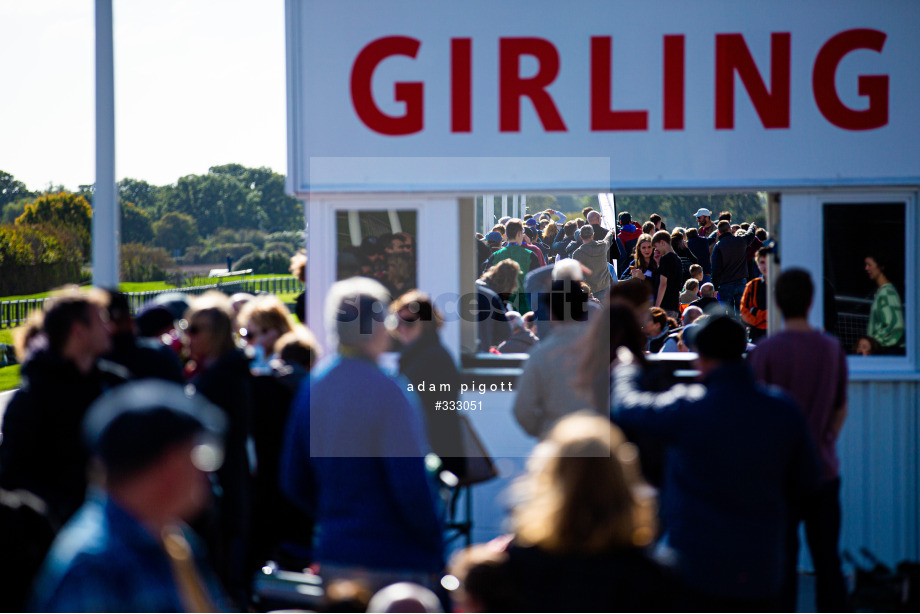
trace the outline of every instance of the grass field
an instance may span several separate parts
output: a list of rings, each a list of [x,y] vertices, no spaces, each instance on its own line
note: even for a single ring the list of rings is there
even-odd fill
[[[6,367],[0,367],[0,392],[12,389],[18,387],[20,378],[20,365],[14,365]],[[10,329],[0,329],[0,344],[13,345],[13,331]]]
[[[123,292],[145,292],[171,289],[177,287],[163,282],[123,282],[119,284],[119,290]],[[236,275],[223,277],[220,281],[234,281],[242,279],[263,279],[279,277],[291,277],[291,274],[267,274],[263,275]],[[0,301],[4,301],[47,298],[51,292],[45,292],[31,295],[23,295],[0,297]],[[215,278],[200,277],[189,281],[187,286],[210,285],[216,283]]]
[[[20,377],[20,365],[14,365],[0,368],[0,392],[7,391],[19,387]]]

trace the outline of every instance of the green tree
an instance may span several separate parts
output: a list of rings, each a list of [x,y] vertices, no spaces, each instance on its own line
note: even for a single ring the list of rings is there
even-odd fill
[[[180,178],[174,186],[167,186],[163,192],[164,211],[182,213],[190,216],[196,220],[200,232],[206,236],[211,234],[220,228],[259,228],[259,214],[250,197],[249,191],[237,177],[209,173],[205,175],[190,175]]]
[[[695,224],[694,213],[700,208],[706,208],[712,211],[712,219],[716,220],[721,211],[731,211],[733,223],[754,222],[760,226],[765,218],[764,202],[758,193],[731,193],[727,194],[659,195],[616,196],[616,207],[618,212],[629,211],[633,219],[641,225],[653,213],[658,213],[665,221],[669,230],[679,226],[688,227]]]
[[[154,238],[153,224],[148,213],[133,203],[128,201],[121,201],[120,206],[121,232],[121,238],[123,243],[131,243],[146,244],[152,242]]]
[[[163,216],[163,218],[153,224],[153,229],[155,236],[155,244],[172,252],[176,250],[184,250],[188,247],[195,245],[200,241],[200,237],[195,219],[191,216],[183,213],[171,212]]]
[[[93,205],[93,200],[95,189],[95,184],[80,184],[78,188],[76,195],[84,198],[89,203],[92,208]]]
[[[54,194],[44,194],[33,203],[26,205],[24,213],[14,221],[18,225],[45,225],[50,227],[65,228],[75,234],[80,241],[84,258],[89,256],[91,249],[91,230],[92,210],[86,199],[73,193],[61,192]]]
[[[0,207],[23,198],[33,198],[35,195],[27,189],[24,183],[15,179],[13,175],[4,171],[0,170]]]
[[[34,197],[30,196],[6,203],[0,206],[0,223],[6,224],[10,224],[14,223],[16,219],[24,213],[26,204],[29,204]]]
[[[285,175],[273,172],[269,167],[250,168],[237,164],[228,164],[209,168],[209,174],[229,176],[237,179],[251,190],[252,197],[259,213],[259,218],[262,222],[261,228],[267,232],[273,232],[302,229],[304,225],[304,214],[303,205],[296,199],[285,194]]]
[[[131,178],[125,178],[117,183],[117,187],[119,194],[119,198],[121,202],[131,202],[155,218],[159,217],[158,204],[157,196],[161,188],[153,185],[145,181]]]

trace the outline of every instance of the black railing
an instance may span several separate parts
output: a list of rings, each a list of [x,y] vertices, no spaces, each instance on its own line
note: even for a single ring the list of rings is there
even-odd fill
[[[218,290],[228,294],[239,292],[246,292],[254,294],[281,294],[300,293],[305,285],[293,276],[222,281],[211,284],[143,292],[126,293],[133,313],[158,295],[177,292],[187,294],[199,295],[209,290]],[[31,313],[41,310],[46,299],[26,299],[0,302],[0,328],[12,328],[25,323]]]

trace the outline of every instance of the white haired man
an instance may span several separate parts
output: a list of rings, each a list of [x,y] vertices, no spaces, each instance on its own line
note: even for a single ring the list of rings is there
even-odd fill
[[[385,288],[372,279],[352,278],[334,284],[327,295],[325,312],[328,336],[332,341],[332,355],[312,369],[310,386],[303,386],[294,401],[281,463],[281,487],[293,502],[314,516],[318,531],[314,551],[326,582],[345,577],[360,580],[374,591],[399,580],[435,587],[444,562],[442,530],[435,504],[434,490],[425,469],[424,458],[429,450],[418,400],[408,395],[406,387],[383,372],[375,362],[389,347],[390,338],[384,322],[390,302]]]

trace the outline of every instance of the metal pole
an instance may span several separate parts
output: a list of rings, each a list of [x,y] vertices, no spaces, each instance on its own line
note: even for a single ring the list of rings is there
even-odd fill
[[[115,131],[113,35],[112,0],[95,0],[95,109],[96,131],[96,180],[93,201],[93,251],[92,256],[94,285],[101,287],[117,288],[119,281],[120,214],[115,181]]]
[[[777,262],[777,253],[767,259],[767,312],[768,336],[780,331],[782,321],[775,298],[775,281],[780,272],[780,267]],[[781,193],[769,193],[767,197],[766,218],[771,239],[778,241],[781,210]]]

